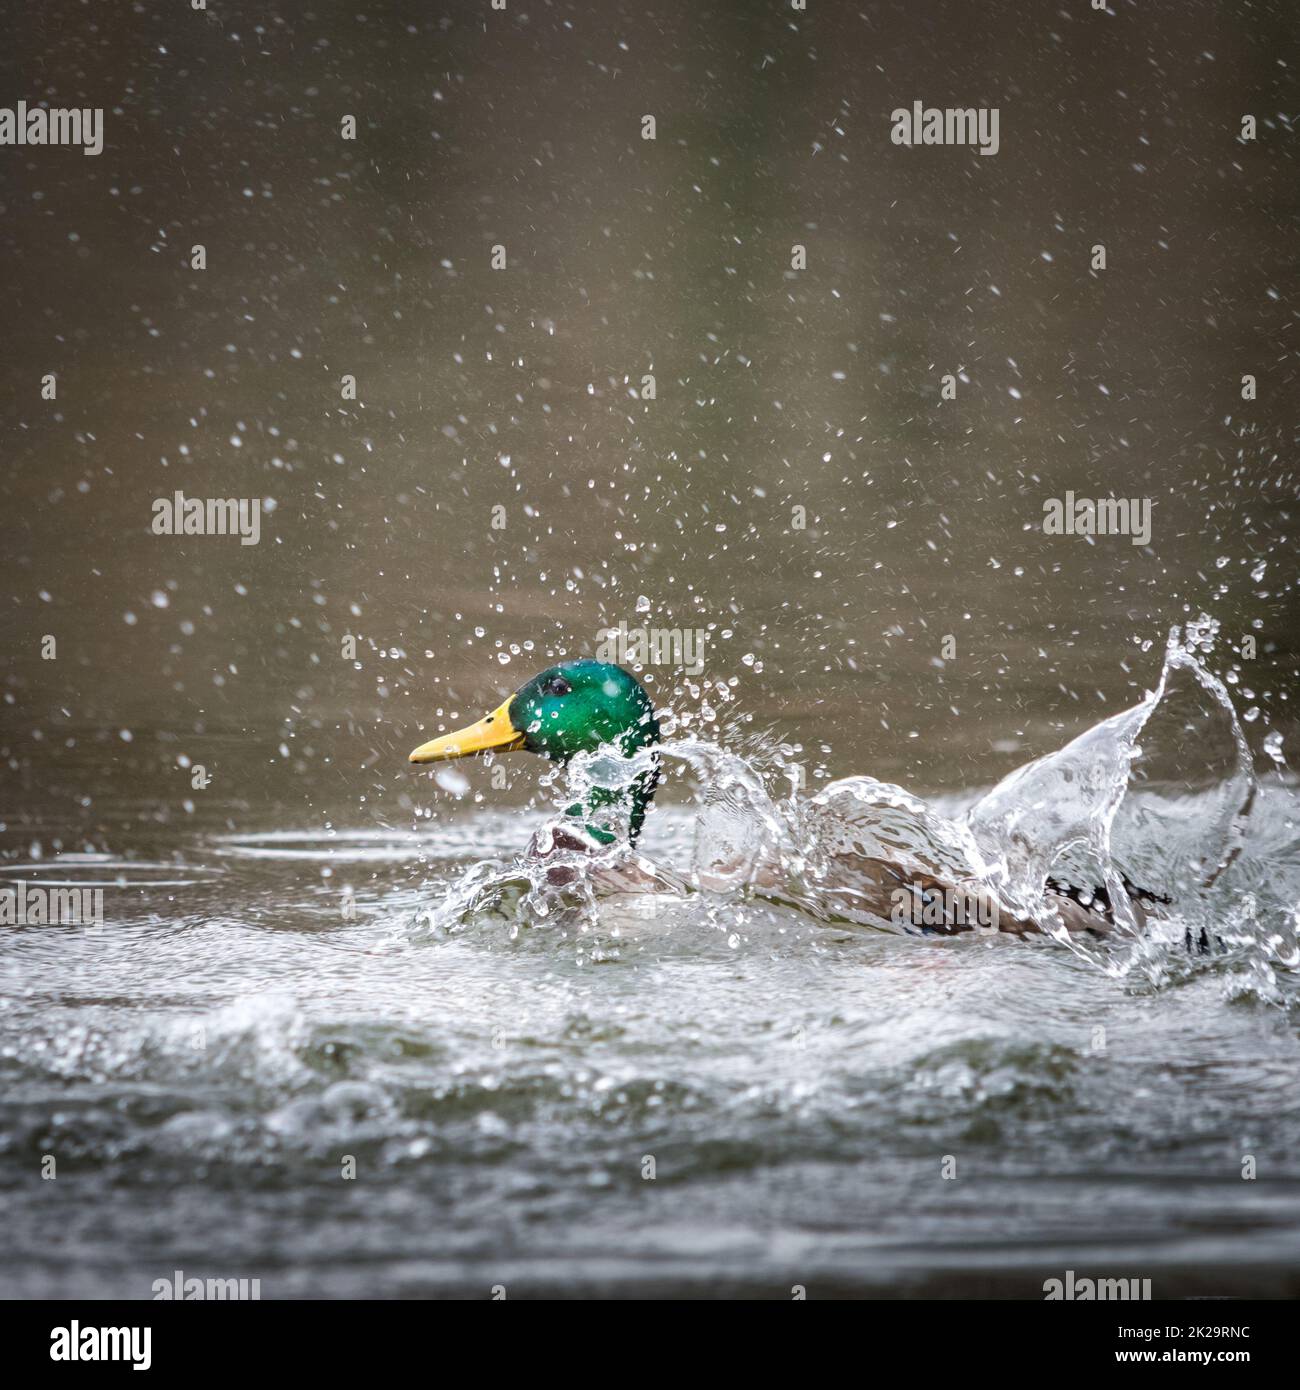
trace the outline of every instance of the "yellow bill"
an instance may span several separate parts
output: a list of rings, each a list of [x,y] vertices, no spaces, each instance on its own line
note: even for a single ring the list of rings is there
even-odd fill
[[[522,747],[526,733],[515,728],[510,717],[511,696],[501,706],[481,720],[463,729],[441,736],[418,747],[409,754],[409,762],[421,764],[453,759],[491,751],[507,751]]]

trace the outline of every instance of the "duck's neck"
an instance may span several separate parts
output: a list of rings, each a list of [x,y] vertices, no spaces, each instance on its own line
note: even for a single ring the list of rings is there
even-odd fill
[[[649,766],[624,787],[610,788],[595,786],[588,789],[582,802],[569,807],[566,814],[581,820],[587,832],[601,845],[612,845],[625,834],[629,844],[635,845],[642,829],[645,817],[660,777],[659,757],[654,755]]]

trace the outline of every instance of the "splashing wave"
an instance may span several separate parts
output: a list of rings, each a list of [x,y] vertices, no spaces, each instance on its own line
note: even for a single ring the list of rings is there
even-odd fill
[[[1270,997],[1276,971],[1297,968],[1297,903],[1300,899],[1300,844],[1294,783],[1277,771],[1262,786],[1228,691],[1201,659],[1213,640],[1202,624],[1171,633],[1158,685],[1139,704],[1092,727],[1061,749],[1026,765],[955,813],[866,775],[837,780],[810,796],[774,798],[755,763],[705,740],[683,737],[630,760],[593,754],[552,773],[557,812],[596,787],[615,788],[641,773],[656,756],[693,775],[699,787],[687,846],[676,846],[677,864],[618,847],[594,847],[573,837],[572,822],[558,813],[514,863],[480,860],[419,917],[423,929],[452,933],[477,920],[507,921],[515,938],[523,927],[559,925],[589,932],[710,923],[734,935],[737,908],[760,897],[785,904],[820,922],[898,929],[898,921],[880,914],[880,891],[864,866],[887,864],[924,881],[959,884],[993,902],[1002,923],[1039,923],[1044,932],[1106,974],[1162,986],[1207,967],[1236,971],[1244,987]],[[1079,932],[1080,917],[1100,929]]]

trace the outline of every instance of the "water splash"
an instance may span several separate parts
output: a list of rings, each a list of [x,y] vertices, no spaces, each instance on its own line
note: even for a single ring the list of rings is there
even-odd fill
[[[510,862],[480,860],[420,920],[438,934],[477,920],[508,921],[515,937],[521,926],[558,926],[583,935],[602,931],[602,910],[613,896],[640,900],[639,915],[654,918],[670,900],[672,921],[686,921],[681,905],[691,892],[705,922],[732,927],[746,900],[774,900],[822,922],[898,927],[881,909],[882,890],[911,880],[956,885],[994,904],[1002,924],[1034,923],[1093,966],[1115,977],[1162,986],[1208,966],[1235,972],[1268,996],[1274,970],[1296,968],[1296,902],[1300,892],[1294,791],[1276,772],[1265,797],[1227,687],[1204,664],[1217,635],[1209,619],[1170,633],[1158,682],[1140,703],[1095,725],[1061,749],[1015,771],[959,813],[946,813],[902,788],[864,775],[842,779],[809,796],[774,797],[757,762],[697,737],[681,737],[627,760],[601,751],[547,774],[558,813],[536,833],[527,853]],[[697,783],[691,835],[680,865],[588,839],[570,811],[595,789],[617,793],[660,765]],[[1096,935],[1079,931],[1080,920],[1096,925]]]

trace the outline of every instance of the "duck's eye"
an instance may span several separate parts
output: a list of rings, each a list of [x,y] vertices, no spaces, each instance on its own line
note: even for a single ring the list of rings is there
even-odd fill
[[[570,693],[571,687],[569,683],[563,678],[558,676],[550,679],[546,684],[544,688],[546,693],[558,696],[562,696]]]

